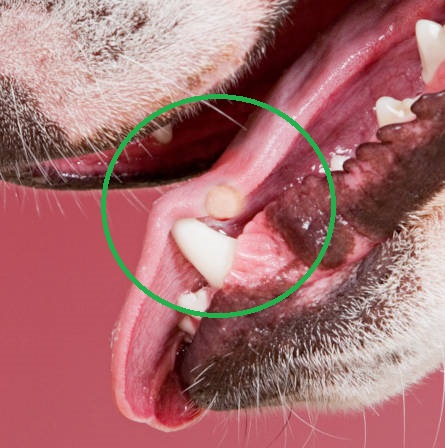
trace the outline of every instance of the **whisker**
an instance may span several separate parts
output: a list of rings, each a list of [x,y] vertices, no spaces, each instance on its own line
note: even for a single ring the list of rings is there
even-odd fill
[[[364,433],[363,440],[363,448],[366,448],[367,446],[367,423],[366,414],[366,410],[364,410],[362,414],[363,416],[363,429]]]
[[[202,103],[203,103],[210,108],[214,110],[221,115],[226,118],[233,123],[240,127],[243,131],[247,131],[247,128],[235,119],[220,109],[209,102],[210,101],[203,100]]]
[[[198,380],[196,380],[191,384],[182,390],[183,393],[187,392],[192,389],[204,380],[204,378],[203,377]]]
[[[49,209],[49,210],[52,214],[54,212],[53,203],[50,199],[50,191],[48,190],[46,190],[46,192],[45,196]]]
[[[50,154],[49,155],[48,149],[44,144],[43,146],[43,150],[45,154],[47,160],[55,171],[58,177],[60,178],[65,182],[67,181],[66,180],[63,176],[57,165],[54,161]],[[36,121],[36,124],[40,129],[43,135],[45,133],[48,138],[50,141],[50,137],[48,133],[46,128],[38,121]]]
[[[80,212],[81,212],[84,217],[88,217],[88,215],[86,212],[80,199],[81,199],[79,193],[78,195],[75,191],[71,191],[71,196],[73,199]]]
[[[244,125],[240,123],[235,119],[226,113],[216,106],[205,100],[203,100],[202,103],[218,113],[222,116],[235,124],[245,131],[247,131]],[[127,60],[132,63],[140,67],[146,71],[150,71],[145,65],[125,55],[121,55],[122,58]],[[162,77],[166,82],[171,84],[175,88],[180,90],[187,95],[191,95],[191,92],[179,86],[172,81],[164,77]]]
[[[297,414],[293,409],[289,408],[291,411],[294,417],[302,423],[312,429],[317,433],[331,438],[336,440],[340,440],[347,441],[351,439],[347,437],[337,436],[322,430],[318,428],[314,425],[309,422],[302,417]]]
[[[406,448],[406,401],[405,390],[405,386],[403,378],[403,374],[401,370],[400,371],[400,377],[402,389],[402,409],[403,429],[403,439],[402,444],[403,448]]]
[[[146,204],[143,203],[141,199],[137,196],[133,190],[126,190],[127,195],[131,197],[132,198],[134,207],[145,213],[148,212],[148,208]]]
[[[32,191],[34,196],[34,200],[38,217],[41,217],[41,211],[39,202],[39,198],[36,189],[33,188]]]
[[[35,165],[39,170],[46,181],[50,183],[48,176],[46,172],[42,167],[40,162],[38,161],[33,152],[28,146],[24,138],[23,133],[22,125],[20,120],[18,106],[13,86],[11,84],[11,95],[13,102],[16,115],[16,121],[19,133],[19,136],[22,143],[22,149],[23,149],[26,161],[29,163],[29,156],[33,159]]]
[[[439,417],[434,439],[432,447],[435,448],[437,445],[441,428],[445,403],[445,358],[443,350],[443,346],[442,349],[442,387],[441,404]]]
[[[57,194],[55,190],[52,190],[52,194],[55,202],[62,216],[65,216],[65,212],[57,196]]]

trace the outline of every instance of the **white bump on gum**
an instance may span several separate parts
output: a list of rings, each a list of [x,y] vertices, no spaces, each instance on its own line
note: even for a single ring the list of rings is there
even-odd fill
[[[243,199],[240,193],[233,187],[226,185],[217,185],[210,189],[206,196],[205,207],[208,215],[216,219],[222,219],[220,220],[229,219],[235,217],[241,212],[243,204]]]

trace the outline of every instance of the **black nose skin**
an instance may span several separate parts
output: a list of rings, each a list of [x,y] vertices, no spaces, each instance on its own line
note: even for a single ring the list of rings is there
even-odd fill
[[[70,153],[70,146],[62,130],[53,122],[46,118],[40,109],[37,96],[23,85],[11,78],[0,76],[0,173],[23,166],[32,165],[39,161],[65,156]]]

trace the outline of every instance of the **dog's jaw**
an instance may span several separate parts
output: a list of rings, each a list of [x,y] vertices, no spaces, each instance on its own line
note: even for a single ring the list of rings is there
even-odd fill
[[[327,411],[361,410],[390,398],[437,368],[443,363],[445,304],[442,282],[445,275],[445,246],[442,241],[445,230],[445,188],[421,210],[409,217],[401,232],[385,243],[366,262],[350,274],[351,283],[340,281],[330,300],[334,305],[301,313],[289,328],[283,318],[270,337],[277,340],[276,347],[263,347],[252,344],[236,348],[195,368],[192,375],[197,381],[189,389],[194,399],[200,406],[223,410],[235,409],[237,402],[240,407],[253,408],[263,406],[301,407]],[[218,334],[207,328],[208,341],[214,341]],[[189,366],[185,365],[185,371],[190,372]]]

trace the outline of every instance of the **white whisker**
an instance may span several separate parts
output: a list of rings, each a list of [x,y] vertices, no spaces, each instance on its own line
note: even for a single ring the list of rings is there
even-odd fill
[[[297,414],[293,409],[289,408],[291,411],[294,417],[302,423],[304,424],[315,432],[328,437],[332,438],[336,440],[342,440],[344,441],[351,440],[347,437],[337,436],[333,434],[329,433],[318,428],[314,425],[309,422],[302,417]]]
[[[406,405],[405,386],[402,371],[400,371],[400,378],[402,390],[402,409],[403,429],[403,435],[402,448],[406,448]]]
[[[201,102],[211,109],[215,111],[235,124],[245,131],[248,130],[244,126],[235,119],[226,113],[216,106],[207,101],[204,100]],[[121,55],[122,58],[127,60],[132,63],[140,67],[146,71],[150,70],[143,64],[125,55]],[[164,77],[163,78],[165,82],[169,83],[177,89],[179,89],[187,95],[191,95],[191,91],[187,91],[176,84],[172,81]]]
[[[438,441],[441,427],[443,418],[443,415],[445,403],[445,358],[443,350],[443,346],[442,348],[442,388],[441,401],[439,417],[437,425],[434,439],[432,447],[436,448]]]
[[[18,106],[13,86],[11,84],[11,95],[14,105],[16,116],[16,121],[20,139],[22,143],[22,147],[26,160],[29,164],[30,158],[29,160],[30,155],[33,160],[35,165],[41,173],[45,180],[50,183],[48,176],[46,172],[42,167],[40,162],[36,157],[34,153],[28,146],[23,135],[22,125],[20,120]]]
[[[363,410],[362,414],[363,416],[363,448],[366,448],[367,446],[367,423],[366,414],[366,410]]]

